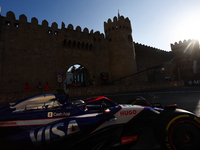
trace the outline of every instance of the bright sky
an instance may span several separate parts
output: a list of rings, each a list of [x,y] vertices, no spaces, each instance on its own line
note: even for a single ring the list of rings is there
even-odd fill
[[[53,0],[1,0],[0,4],[1,8],[1,15],[5,16],[8,11],[14,12],[17,20],[18,20],[20,15],[23,14],[27,16],[28,22],[31,22],[31,18],[36,17],[38,20],[39,24],[41,24],[43,20],[47,20],[50,27],[53,22],[57,23],[59,28],[61,28],[61,23],[64,22],[66,27],[71,24],[75,27],[80,26],[83,30],[86,26],[90,32],[93,28],[94,32],[99,31],[104,34],[104,22],[109,19],[113,20],[113,17],[118,15],[118,8],[120,14],[130,19],[132,27],[132,31],[133,41],[139,43],[153,47],[163,50],[170,51],[171,49],[170,44],[181,41],[191,39],[196,39],[200,40],[200,0],[122,0]]]

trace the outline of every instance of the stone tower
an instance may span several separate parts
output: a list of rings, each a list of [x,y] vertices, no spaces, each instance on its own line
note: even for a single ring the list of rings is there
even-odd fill
[[[182,42],[183,41],[179,41],[179,43],[171,44],[171,48],[174,55],[174,63],[175,67],[174,72],[175,77],[173,77],[177,80],[195,79],[195,80],[199,79],[200,73],[200,56],[199,41],[197,40],[185,40]]]
[[[109,62],[110,62],[109,67],[111,74],[110,73],[111,78],[115,80],[116,79],[130,75],[137,72],[136,62],[135,51],[134,45],[132,37],[132,31],[131,24],[129,19],[122,16],[118,19],[115,15],[112,22],[109,18],[107,22],[104,22],[104,29],[107,41],[107,47],[109,50],[108,54],[110,59]],[[123,81],[133,81],[134,76],[133,78],[128,78]]]
[[[171,44],[171,49],[174,54],[176,60],[178,61],[182,59],[182,58],[186,58],[187,57],[193,60],[197,60],[199,57],[200,52],[199,49],[199,41],[197,40],[185,40],[182,42],[183,41],[179,41],[179,43],[175,42],[175,44]]]

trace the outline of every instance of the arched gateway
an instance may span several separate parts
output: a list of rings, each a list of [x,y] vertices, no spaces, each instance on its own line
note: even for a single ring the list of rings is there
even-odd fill
[[[6,17],[0,16],[0,61],[1,59],[0,68],[0,91],[21,91],[26,82],[28,82],[32,90],[36,89],[36,85],[40,82],[44,85],[47,81],[53,89],[54,88],[63,87],[63,83],[65,80],[65,74],[70,67],[75,64],[80,64],[86,68],[87,68],[87,76],[85,83],[89,80],[94,80],[97,86],[102,84],[105,80],[104,75],[108,75],[107,81],[111,81],[131,74],[137,71],[136,65],[134,44],[132,40],[132,31],[130,21],[129,19],[122,16],[118,20],[115,16],[112,22],[110,18],[104,25],[105,35],[98,32],[93,33],[93,29],[89,32],[87,28],[82,29],[78,26],[74,29],[73,25],[69,24],[66,28],[64,22],[59,30],[57,23],[52,23],[51,27],[48,26],[48,22],[46,20],[42,21],[42,25],[39,25],[36,18],[31,18],[31,23],[27,22],[27,17],[24,15],[20,15],[19,20],[16,20],[14,12],[8,12]]]
[[[83,87],[88,86],[87,83],[90,83],[86,81],[90,81],[91,76],[90,78],[89,74],[88,69],[84,67],[85,66],[78,64],[76,64],[72,66],[67,70],[65,77],[65,73],[63,76],[64,80],[63,84],[65,89],[71,87]]]

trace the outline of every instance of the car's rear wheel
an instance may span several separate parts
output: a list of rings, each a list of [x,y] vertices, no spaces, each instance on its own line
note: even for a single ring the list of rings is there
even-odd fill
[[[200,135],[199,129],[199,125],[194,122],[190,121],[191,120],[186,120],[184,121],[180,121],[170,127],[170,131],[168,135],[168,137],[169,143],[172,148],[176,150],[188,150],[190,149],[195,150],[199,149]]]
[[[192,114],[183,113],[175,111],[171,112],[166,112],[162,114],[161,115],[158,119],[157,121],[154,129],[155,137],[157,141],[163,149],[180,150],[199,150],[200,144],[200,119],[194,115]]]

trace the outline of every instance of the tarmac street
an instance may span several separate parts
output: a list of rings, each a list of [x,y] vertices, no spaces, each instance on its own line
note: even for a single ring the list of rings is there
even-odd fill
[[[178,88],[163,90],[147,92],[135,93],[120,94],[112,95],[107,95],[105,96],[111,99],[120,104],[120,103],[124,104],[128,102],[130,100],[137,96],[141,96],[145,98],[149,103],[161,103],[161,104],[163,107],[168,105],[177,104],[178,107],[192,112],[198,115],[200,106],[200,87],[198,86],[194,86],[196,87],[186,87]]]
[[[120,103],[124,104],[135,97],[136,96],[141,96],[145,98],[149,103],[160,103],[163,107],[168,105],[175,104],[180,108],[183,109],[190,111],[194,113],[198,116],[200,116],[200,87],[198,86],[194,86],[192,87],[186,87],[163,90],[161,90],[148,92],[134,93],[121,94],[111,95],[107,95],[105,96],[109,98],[120,104]],[[146,127],[143,131],[143,132],[137,143],[132,149],[135,150],[162,150],[155,140],[154,139],[153,131],[149,129],[151,128]]]

